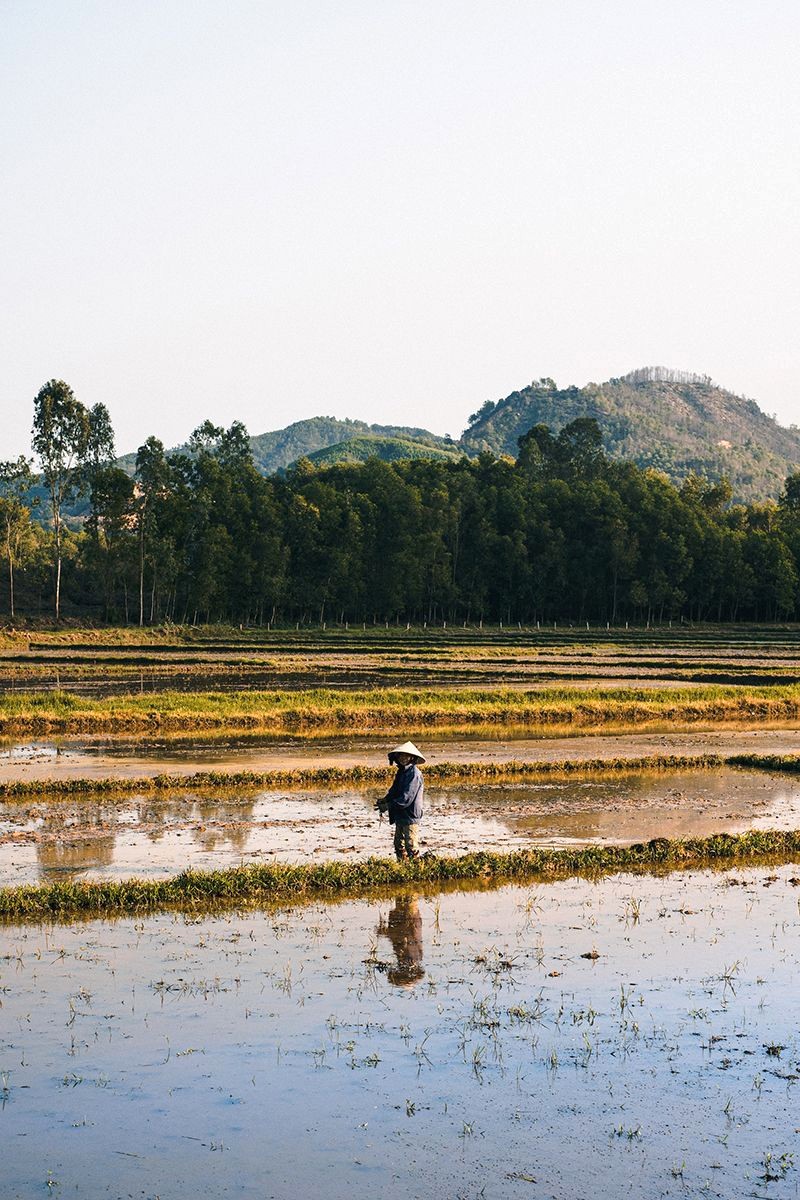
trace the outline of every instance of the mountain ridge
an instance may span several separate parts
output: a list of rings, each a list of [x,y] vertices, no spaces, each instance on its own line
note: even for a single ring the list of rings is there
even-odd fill
[[[787,475],[800,466],[800,431],[780,426],[775,419],[762,411],[756,402],[722,388],[706,376],[651,367],[638,369],[600,384],[559,388],[552,379],[543,378],[494,403],[488,402],[473,415],[460,442],[467,452],[516,453],[517,439],[535,424],[548,424],[555,432],[578,417],[594,417],[600,426],[608,456],[663,470],[677,484],[694,472],[712,479],[729,478],[736,498],[748,501],[778,496]]]
[[[454,457],[461,453],[474,457],[483,451],[516,457],[518,438],[536,424],[547,424],[555,433],[580,416],[597,419],[608,456],[664,471],[676,484],[694,472],[715,481],[724,475],[731,483],[735,499],[748,501],[778,498],[787,475],[800,468],[800,430],[782,426],[753,400],[728,391],[706,375],[660,367],[643,367],[603,382],[560,388],[551,378],[544,377],[496,401],[488,401],[470,418],[460,439],[455,440],[415,427],[375,424],[356,419],[324,416],[303,419],[282,428],[250,437],[256,468],[264,475],[280,474],[303,457],[320,467],[376,456],[390,462],[404,457]],[[117,460],[132,473],[135,463],[135,453]]]

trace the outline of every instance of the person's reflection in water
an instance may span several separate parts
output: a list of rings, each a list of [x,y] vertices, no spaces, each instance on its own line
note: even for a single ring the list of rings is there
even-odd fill
[[[412,895],[402,894],[397,896],[386,920],[380,917],[376,933],[389,938],[397,963],[387,971],[387,978],[392,985],[409,988],[415,986],[423,977],[425,973],[423,965],[422,916],[420,912],[418,898]]]

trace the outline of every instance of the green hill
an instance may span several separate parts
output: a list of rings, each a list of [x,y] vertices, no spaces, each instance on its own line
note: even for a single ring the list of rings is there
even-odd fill
[[[607,451],[613,457],[660,469],[678,484],[692,471],[715,480],[724,474],[732,483],[735,499],[749,501],[778,497],[787,475],[800,468],[800,431],[782,427],[755,403],[718,386],[707,377],[651,366],[599,384],[560,388],[550,379],[542,379],[496,402],[487,402],[471,419],[458,443],[414,427],[372,425],[359,420],[316,417],[296,422],[284,428],[251,437],[255,465],[265,475],[276,474],[305,456],[319,467],[341,462],[360,462],[373,455],[390,462],[403,458],[439,458],[487,451],[516,456],[518,438],[539,422],[557,431],[578,417],[595,417],[601,426]],[[132,474],[136,454],[127,454],[117,461]]]
[[[463,452],[455,443],[446,449],[417,440],[399,437],[382,437],[375,435],[366,435],[347,440],[314,452],[304,456],[317,467],[326,467],[342,463],[359,463],[375,457],[387,462],[424,458],[442,460],[460,458]]]
[[[388,440],[400,439],[411,445],[420,445],[445,451],[452,450],[454,444],[425,430],[405,427],[371,425],[359,420],[342,420],[331,417],[317,417],[296,422],[283,429],[254,436],[251,440],[256,467],[265,475],[273,474],[303,457],[312,457],[315,452],[339,446],[355,439],[374,438]],[[343,461],[338,457],[332,461]]]
[[[372,425],[360,420],[315,417],[295,422],[284,428],[252,436],[250,440],[256,467],[263,475],[272,475],[296,462],[300,457],[310,457],[314,462],[317,451],[337,450],[350,441],[373,441],[377,444],[374,453],[389,460],[399,457],[433,457],[450,456],[458,450],[458,444],[425,430],[411,427]],[[136,452],[119,456],[117,464],[132,475],[135,469]],[[415,452],[403,455],[392,454],[388,448],[390,443],[400,443]],[[368,456],[359,451],[348,459],[337,453],[330,461],[362,461]],[[420,455],[418,447],[423,447],[432,453]],[[175,449],[185,450],[184,446]]]
[[[550,379],[542,379],[496,403],[488,402],[472,417],[459,445],[472,455],[484,450],[517,455],[517,439],[535,424],[547,424],[555,431],[579,417],[593,417],[600,423],[607,452],[613,457],[660,469],[678,483],[692,471],[714,479],[724,475],[731,481],[736,499],[748,501],[777,497],[787,475],[800,467],[800,432],[782,427],[755,403],[717,386],[708,377],[658,368],[644,368],[604,383],[561,389]]]

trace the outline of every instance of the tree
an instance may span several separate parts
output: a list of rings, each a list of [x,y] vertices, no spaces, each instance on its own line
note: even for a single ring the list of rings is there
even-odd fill
[[[98,403],[87,412],[87,423],[86,442],[81,459],[82,483],[89,492],[91,513],[88,524],[95,540],[99,542],[99,527],[103,518],[102,507],[102,498],[108,491],[107,479],[100,482],[103,475],[113,464],[115,456],[113,429],[108,411],[104,404]]]
[[[784,489],[779,500],[780,506],[786,511],[795,514],[800,513],[800,473],[792,473],[786,479]]]
[[[44,484],[48,492],[54,529],[55,557],[54,609],[56,622],[60,619],[62,552],[62,511],[66,502],[81,490],[84,460],[90,436],[90,416],[84,405],[77,400],[68,384],[60,380],[51,380],[41,388],[34,401],[34,415],[32,445],[40,459]]]
[[[121,578],[127,590],[126,568],[130,565],[133,550],[134,502],[134,482],[127,472],[115,465],[108,465],[93,472],[91,487],[92,493],[92,506],[91,537],[83,552],[91,577],[101,583],[106,620],[114,607],[114,581]]]
[[[8,564],[10,617],[15,617],[14,569],[21,547],[30,528],[30,509],[25,500],[34,482],[31,465],[27,458],[20,456],[17,460],[0,463],[0,525],[5,556]]]
[[[158,497],[167,487],[170,476],[170,468],[164,453],[164,446],[160,440],[152,436],[137,450],[136,465],[136,513],[139,550],[139,625],[144,626],[144,580],[146,543],[148,536],[153,534],[155,522],[155,503]]]
[[[479,409],[468,418],[468,427],[471,428],[489,417],[494,412],[496,405],[494,401],[488,400],[483,403]]]

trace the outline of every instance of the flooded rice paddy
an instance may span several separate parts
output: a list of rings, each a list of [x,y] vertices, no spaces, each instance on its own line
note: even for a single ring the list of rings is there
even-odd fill
[[[371,734],[339,736],[254,733],[231,736],[197,733],[154,737],[142,735],[61,736],[37,739],[0,738],[0,781],[81,778],[140,777],[162,773],[187,775],[206,770],[259,771],[337,766],[382,765],[386,763],[387,737]],[[502,725],[478,727],[466,734],[448,735],[443,731],[402,729],[403,738],[409,736],[424,749],[428,762],[572,761],[591,759],[639,758],[651,755],[730,755],[746,753],[777,755],[797,753],[800,748],[800,727],[774,727],[765,722],[755,727],[738,723],[708,728],[671,724],[641,732],[612,729],[587,734],[553,726],[531,735],[530,728]]]
[[[374,811],[376,788],[265,790],[208,787],[196,792],[16,798],[0,802],[0,886],[78,878],[105,879],[166,876],[187,867],[207,870],[268,861],[309,862],[391,855],[391,829]],[[474,850],[507,851],[519,848],[626,844],[654,838],[704,837],[721,831],[733,835],[749,830],[800,828],[800,777],[731,767],[651,773],[639,772],[546,779],[535,784],[488,783],[429,788],[421,836],[421,850],[452,856]]]
[[[795,1088],[800,1077],[798,894],[793,869],[565,881],[536,888],[392,895],[377,899],[267,911],[3,928],[0,961],[0,1127],[2,1195],[12,1200],[41,1196],[143,1197],[238,1196],[260,1200],[411,1198],[601,1200],[619,1197],[788,1197],[797,1195],[798,1110]]]
[[[180,1200],[193,1196],[341,1200],[611,1200],[620,1197],[795,1197],[798,1193],[800,1038],[798,1034],[800,867],[782,867],[554,881],[531,888],[408,890],[340,903],[65,924],[0,926],[0,1197],[20,1200],[47,1195]],[[42,641],[18,638],[0,650],[0,691],[62,690],[87,697],[175,690],[336,687],[678,687],[687,683],[786,684],[800,678],[797,631],[525,632],[369,631],[214,638],[163,633],[140,644],[102,645],[102,635]],[[359,859],[391,852],[390,830],[371,807],[379,789],[203,788],[178,792],[33,796],[0,802],[0,886],[74,879],[163,878],[187,867],[213,869],[253,862]],[[800,829],[800,777],[730,767],[549,777],[538,783],[429,786],[422,849],[443,855],[536,846],[605,845],[756,829]],[[249,771],[385,764],[385,737],[238,736],[67,737],[0,741],[0,781],[93,780],[220,770]],[[547,761],[798,752],[800,730],[759,724],[575,733],[574,729],[475,728],[469,736],[405,729],[435,762]]]
[[[96,630],[88,642],[79,637],[33,639],[19,635],[0,645],[0,690],[58,690],[89,698],[172,690],[186,693],[219,690],[231,692],[277,688],[292,691],[322,687],[346,691],[386,687],[591,687],[635,686],[639,688],[731,683],[756,686],[800,681],[797,632],[784,629],[733,632],[676,630],[525,629],[521,627],[503,630],[367,628],[355,630],[278,631],[252,630],[220,639],[207,638],[184,628],[128,644],[105,640]]]

